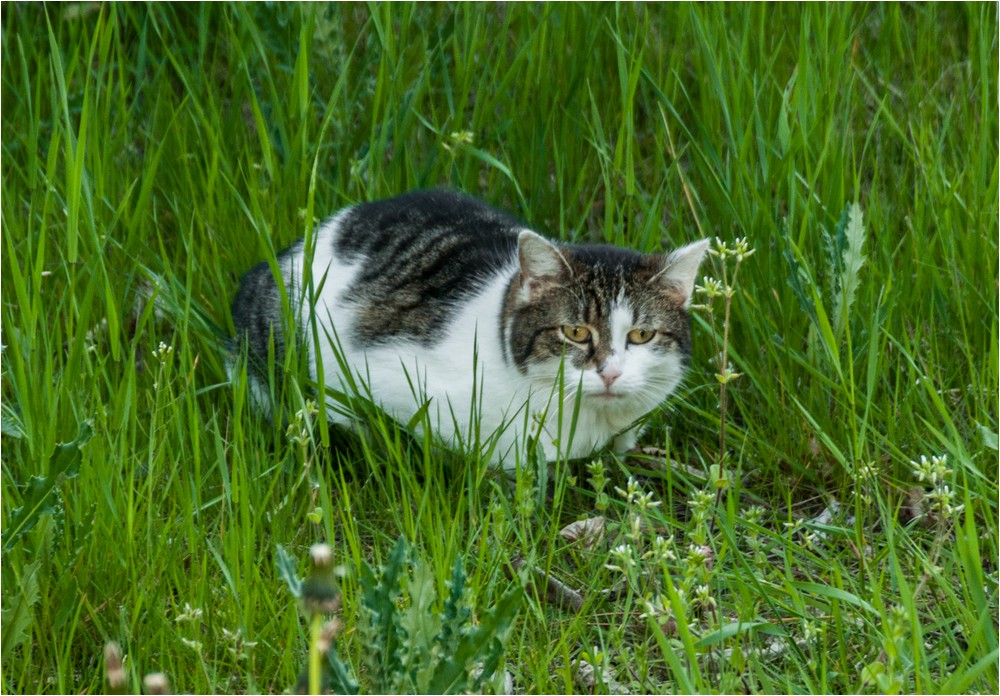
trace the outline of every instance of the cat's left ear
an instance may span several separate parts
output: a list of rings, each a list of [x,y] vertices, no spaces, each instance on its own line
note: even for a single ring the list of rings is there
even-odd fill
[[[686,309],[690,304],[698,269],[710,244],[707,238],[680,248],[667,255],[663,264],[663,270],[654,277],[654,281],[661,283],[670,295]]]

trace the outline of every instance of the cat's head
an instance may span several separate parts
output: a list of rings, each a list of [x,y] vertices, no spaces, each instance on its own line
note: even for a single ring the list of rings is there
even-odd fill
[[[519,272],[512,284],[505,309],[505,345],[513,362],[539,389],[551,389],[557,381],[561,364],[564,372],[564,398],[575,398],[578,384],[582,388],[581,403],[584,407],[640,416],[661,403],[679,384],[690,355],[690,321],[688,312],[697,271],[708,246],[708,239],[693,243],[668,254],[644,254],[609,246],[557,246],[530,231],[522,231],[518,241]]]

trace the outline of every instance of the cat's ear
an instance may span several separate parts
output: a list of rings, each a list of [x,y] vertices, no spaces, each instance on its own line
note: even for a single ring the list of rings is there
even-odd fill
[[[532,301],[545,286],[557,283],[560,276],[571,272],[568,262],[556,246],[536,233],[524,229],[518,236],[518,259],[520,270],[520,296],[523,301]]]
[[[663,263],[663,269],[655,276],[653,280],[663,285],[671,297],[686,309],[690,304],[698,269],[710,244],[707,238],[680,248],[667,255]]]

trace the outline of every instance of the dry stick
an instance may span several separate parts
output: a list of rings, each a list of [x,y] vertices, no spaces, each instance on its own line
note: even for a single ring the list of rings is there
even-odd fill
[[[720,446],[718,458],[719,472],[721,476],[723,463],[726,457],[725,442],[727,407],[727,386],[729,378],[728,361],[728,340],[730,324],[731,301],[741,260],[737,259],[733,272],[731,286],[727,275],[725,257],[722,261],[725,308],[724,314],[723,337],[720,372],[723,376],[720,386]],[[723,487],[719,486],[716,492],[714,507],[717,509],[721,502]],[[709,538],[713,535],[715,530],[717,515],[713,514],[711,520],[709,530]]]
[[[741,262],[741,258],[737,257],[731,281],[727,278],[725,259],[722,260],[725,307],[723,326],[723,334],[722,353],[720,370],[724,377],[720,389],[720,445],[719,460],[720,468],[725,457],[725,441],[727,406],[727,387],[729,379],[728,362],[728,345],[730,325],[731,304],[732,296],[735,292],[736,280]]]
[[[723,324],[723,338],[719,369],[723,377],[720,386],[720,418],[719,451],[718,461],[721,469],[725,456],[725,431],[727,404],[727,371],[729,322],[731,301],[731,293],[726,271],[726,261],[724,257],[722,261],[724,297],[724,304],[725,308]]]
[[[553,603],[563,609],[579,612],[583,605],[583,598],[580,594],[551,575],[546,575],[540,568],[530,567],[536,581],[544,578],[546,584],[545,593],[545,601]],[[525,566],[527,562],[521,557],[517,557],[511,560],[510,566],[505,566],[506,574],[513,579],[513,573]],[[537,583],[531,583],[537,587]]]
[[[628,461],[635,462],[638,466],[644,463],[643,459],[633,455],[642,455],[646,457],[663,459],[666,467],[674,471],[678,471],[690,477],[703,481],[709,480],[707,474],[702,470],[682,463],[669,457],[668,451],[662,448],[651,446],[637,446],[625,454]],[[647,471],[654,474],[657,470],[646,467],[639,471]]]

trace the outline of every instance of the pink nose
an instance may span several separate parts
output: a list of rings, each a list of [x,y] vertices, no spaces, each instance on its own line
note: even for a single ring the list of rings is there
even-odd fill
[[[617,378],[621,376],[622,372],[620,368],[615,366],[606,366],[602,369],[598,369],[598,373],[607,388],[610,388]]]

